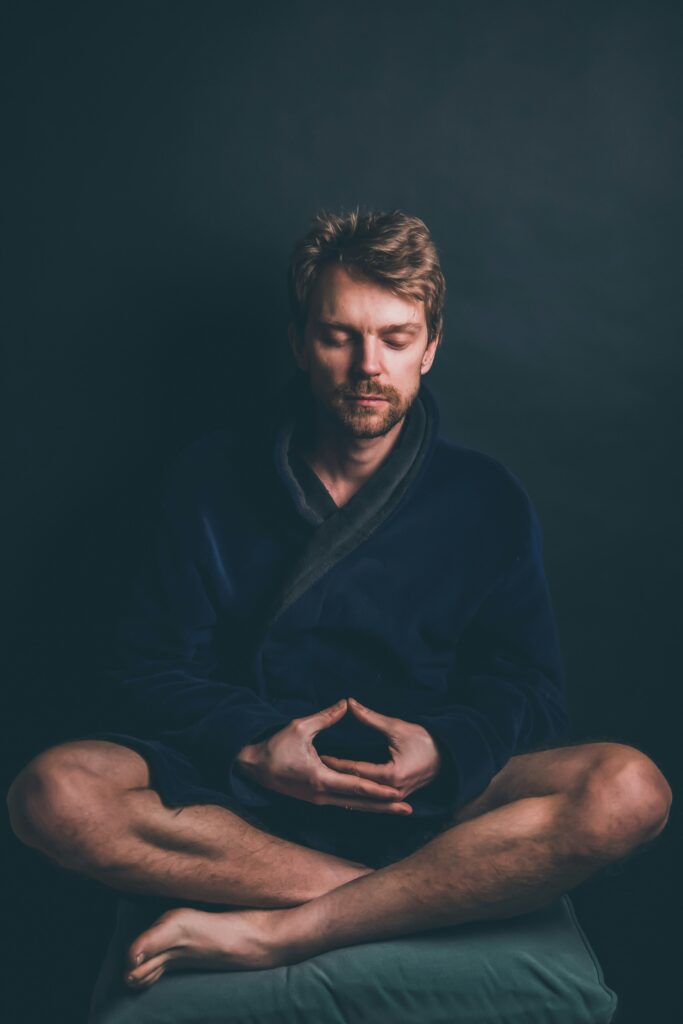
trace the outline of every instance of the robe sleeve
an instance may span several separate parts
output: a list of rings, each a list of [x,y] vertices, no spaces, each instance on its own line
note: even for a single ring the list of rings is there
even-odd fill
[[[192,760],[208,784],[234,796],[240,803],[261,806],[269,803],[267,791],[235,774],[235,758],[244,745],[262,740],[290,723],[290,719],[261,697],[246,672],[218,670],[213,640],[218,614],[211,577],[220,566],[220,554],[213,548],[201,499],[193,501],[191,487],[184,495],[182,477],[174,488],[167,486],[147,556],[135,578],[130,599],[116,631],[113,656],[104,673],[110,704],[110,716],[125,733],[169,742]]]
[[[415,718],[431,733],[443,757],[442,773],[447,783],[441,790],[450,791],[453,811],[477,797],[511,757],[530,749],[555,746],[565,738],[570,724],[565,698],[564,672],[555,621],[543,566],[541,529],[533,507],[527,498],[523,526],[514,556],[474,615],[456,645],[456,666],[450,680],[450,691],[458,696],[436,712]]]

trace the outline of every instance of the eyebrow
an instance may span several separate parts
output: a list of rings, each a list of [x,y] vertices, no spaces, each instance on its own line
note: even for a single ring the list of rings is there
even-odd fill
[[[414,322],[406,322],[408,323],[385,325],[379,329],[380,333],[393,332],[401,331],[411,333],[415,333],[421,330],[421,325]],[[347,330],[355,332],[356,328],[351,325],[336,321],[331,321],[319,320],[319,326],[329,327],[334,328]]]

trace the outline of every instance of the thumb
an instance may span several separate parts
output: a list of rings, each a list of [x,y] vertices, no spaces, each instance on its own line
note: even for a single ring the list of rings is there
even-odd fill
[[[371,727],[376,729],[384,733],[391,738],[394,732],[396,723],[396,719],[366,707],[353,698],[349,698],[349,707],[359,720]]]
[[[348,710],[347,699],[343,697],[340,701],[313,714],[302,718],[309,726],[309,736],[313,737],[321,730],[329,727],[344,716]]]

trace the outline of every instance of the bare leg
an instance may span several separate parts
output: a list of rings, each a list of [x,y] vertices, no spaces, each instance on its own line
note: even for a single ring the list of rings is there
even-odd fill
[[[145,759],[133,750],[108,741],[80,740],[51,748],[34,759],[18,776],[7,795],[14,832],[28,845],[37,848],[62,867],[84,874],[118,890],[229,905],[276,908],[294,906],[373,870],[369,867],[308,848],[261,830],[219,805],[199,805],[169,810],[149,786],[149,770]]]
[[[302,905],[284,910],[208,914],[189,909],[170,911],[134,941],[129,950],[128,983],[137,988],[157,981],[166,965],[175,968],[243,969],[295,963],[329,949],[480,919],[513,917],[550,903],[610,861],[618,860],[659,833],[666,823],[671,796],[667,782],[652,761],[636,749],[614,743],[595,743],[528,754],[510,760],[478,801],[481,813],[476,817],[475,801],[461,812],[459,823],[447,829],[409,857],[352,881]],[[144,960],[134,969],[138,956]]]

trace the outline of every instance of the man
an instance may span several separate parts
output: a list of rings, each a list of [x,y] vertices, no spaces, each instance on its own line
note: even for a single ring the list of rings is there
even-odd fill
[[[395,213],[355,213],[319,216],[294,249],[290,266],[291,344],[298,371],[271,412],[256,391],[251,439],[219,430],[184,450],[167,480],[156,541],[122,629],[118,663],[111,671],[119,731],[73,740],[40,753],[16,779],[8,797],[15,833],[59,863],[128,893],[155,894],[179,901],[130,945],[125,982],[136,989],[152,985],[167,969],[262,967],[293,963],[330,948],[473,920],[522,914],[552,901],[597,870],[654,838],[666,824],[672,793],[656,765],[640,751],[612,741],[560,746],[568,727],[556,630],[543,571],[539,522],[523,485],[496,460],[439,437],[437,405],[424,383],[442,339],[444,283],[434,245],[422,220]]]

